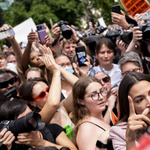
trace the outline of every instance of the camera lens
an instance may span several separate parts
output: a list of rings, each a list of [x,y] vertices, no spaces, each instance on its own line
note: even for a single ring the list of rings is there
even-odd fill
[[[150,44],[150,35],[149,37],[150,33],[150,27],[147,27],[143,33],[143,41]]]

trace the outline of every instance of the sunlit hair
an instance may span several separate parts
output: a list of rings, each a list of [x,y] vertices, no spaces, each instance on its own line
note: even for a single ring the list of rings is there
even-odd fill
[[[25,79],[27,79],[27,74],[31,71],[36,71],[40,73],[40,77],[43,78],[45,78],[44,75],[43,71],[39,68],[37,67],[31,67],[27,69],[25,73]]]
[[[70,43],[69,44],[71,43],[76,44],[73,40],[69,39],[70,40],[63,39],[63,49],[66,43]]]

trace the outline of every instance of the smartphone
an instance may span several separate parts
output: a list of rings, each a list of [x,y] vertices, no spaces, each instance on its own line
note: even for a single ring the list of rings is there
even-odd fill
[[[114,12],[120,14],[121,14],[120,7],[120,5],[116,5],[112,6],[112,12]]]
[[[7,30],[1,30],[0,33],[0,40],[7,38],[9,36],[14,36],[15,34],[15,33],[12,27],[11,27]]]
[[[87,53],[86,55],[85,47],[83,46],[79,46],[75,48],[77,59],[79,66],[79,67],[83,66],[87,66],[83,63],[87,61],[86,59]]]
[[[10,90],[5,93],[4,92],[4,96],[6,100],[10,100],[12,98],[16,98],[17,96],[17,92],[16,88],[11,88]]]
[[[141,19],[143,20],[147,20],[149,17],[148,13],[144,13],[142,14],[141,15]]]
[[[40,24],[35,27],[37,27],[37,31],[39,38],[42,43],[45,41],[45,36],[47,35],[46,32],[44,24]]]
[[[91,18],[90,21],[91,23],[92,21],[93,28],[95,26],[94,19],[95,18]]]

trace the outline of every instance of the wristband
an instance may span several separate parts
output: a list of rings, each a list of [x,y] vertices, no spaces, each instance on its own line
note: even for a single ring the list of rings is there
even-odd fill
[[[60,77],[60,74],[54,74],[53,77],[57,77],[55,76]]]
[[[74,43],[78,44],[80,41],[80,39],[79,39]]]
[[[98,148],[107,148],[107,144],[103,144],[100,140],[97,140],[96,145]]]

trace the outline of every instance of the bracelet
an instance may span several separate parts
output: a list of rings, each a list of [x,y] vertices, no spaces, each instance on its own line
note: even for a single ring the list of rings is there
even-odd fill
[[[60,77],[60,74],[54,74],[53,77]]]
[[[78,44],[80,42],[80,38],[74,43]]]

